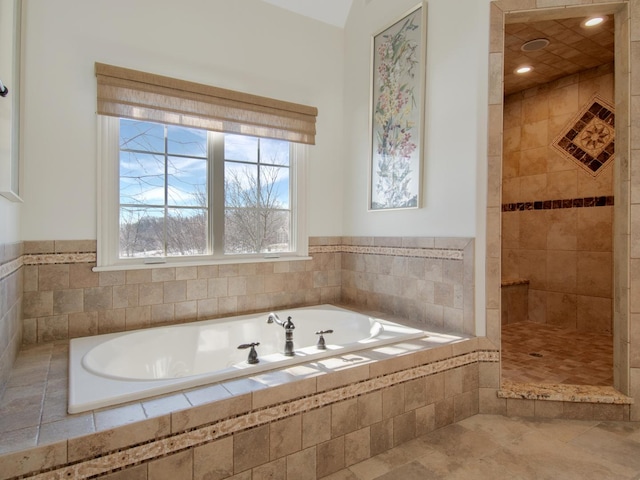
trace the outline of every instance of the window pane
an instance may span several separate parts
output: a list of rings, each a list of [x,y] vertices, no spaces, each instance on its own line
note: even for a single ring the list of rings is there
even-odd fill
[[[226,160],[233,160],[257,163],[258,159],[258,138],[239,135],[226,134],[224,138],[224,155]]]
[[[280,140],[268,139],[260,139],[260,159],[261,163],[271,164],[285,166],[289,166],[289,142]]]
[[[247,207],[256,208],[258,205],[258,186],[257,165],[249,165],[231,162],[225,162],[225,206],[230,207]]]
[[[167,126],[167,135],[168,153],[172,154],[192,156],[202,157],[206,157],[207,151],[207,132],[204,130],[189,128],[174,126]]]
[[[261,227],[265,233],[262,243],[261,253],[276,252],[286,252],[291,250],[290,237],[290,212],[279,210],[262,210],[260,218],[260,223]]]
[[[137,208],[120,208],[120,257],[137,257],[164,256],[163,237],[164,239],[164,209],[160,208]]]
[[[151,152],[164,152],[164,125],[125,119],[120,119],[120,149],[140,150]]]
[[[266,208],[288,209],[290,204],[289,199],[289,168],[264,166],[260,167],[260,193],[261,207]]]
[[[126,152],[120,151],[120,204],[129,204],[164,205],[164,156],[132,152]]]
[[[207,211],[204,209],[185,209],[169,208],[166,224],[167,228],[167,254],[175,256],[192,255],[202,255],[207,253]]]
[[[224,248],[225,254],[243,254],[277,252],[283,252],[290,251],[290,211],[285,211],[261,209],[257,210],[251,209],[225,209],[225,241]]]
[[[238,208],[226,208],[225,213],[224,252],[227,254],[237,254],[258,253],[261,241],[258,226],[258,217],[256,209]]]
[[[168,204],[172,206],[196,206],[207,207],[207,161],[202,159],[187,158],[179,157],[168,157]]]

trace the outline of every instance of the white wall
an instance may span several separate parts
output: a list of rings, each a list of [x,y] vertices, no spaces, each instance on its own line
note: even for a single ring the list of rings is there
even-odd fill
[[[15,113],[13,109],[13,97],[17,90],[14,81],[14,65],[13,61],[14,45],[14,7],[13,0],[0,0],[0,80],[10,89],[7,97],[0,97],[0,183],[4,188],[11,185],[9,171],[11,163],[12,147],[12,125]],[[12,202],[0,196],[0,246],[10,243],[20,242],[20,228],[19,219],[21,204]]]
[[[425,144],[423,172],[423,209],[367,212],[369,119],[371,36],[416,5],[416,0],[402,0],[388,1],[374,0],[369,2],[354,2],[346,25],[345,78],[345,126],[346,150],[344,216],[344,235],[458,236],[475,237],[478,225],[476,211],[484,211],[484,187],[481,195],[477,188],[478,166],[486,164],[487,59],[488,55],[489,12],[488,1],[468,0],[432,0],[428,1],[427,68],[425,110]]]
[[[342,106],[343,30],[287,11],[257,0],[25,0],[24,83],[24,159],[25,177],[22,240],[65,239],[92,239],[96,237],[96,93],[94,65],[97,61],[319,107],[317,144],[310,149],[309,235],[340,235],[342,226],[343,110]]]

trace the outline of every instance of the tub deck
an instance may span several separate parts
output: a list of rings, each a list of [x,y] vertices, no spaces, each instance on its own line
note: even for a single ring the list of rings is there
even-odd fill
[[[58,342],[25,348],[19,355],[10,380],[0,401],[0,480],[56,468],[56,475],[83,478],[149,459],[153,455],[170,453],[178,441],[183,442],[179,448],[234,434],[293,414],[308,411],[413,379],[474,365],[477,378],[469,388],[476,393],[465,397],[465,412],[478,412],[477,365],[484,363],[493,371],[498,366],[498,349],[487,340],[450,332],[437,332],[429,328],[429,336],[302,364],[245,378],[223,382],[108,408],[72,415],[67,413],[68,359],[68,342]],[[366,312],[401,323],[408,323],[377,312]]]

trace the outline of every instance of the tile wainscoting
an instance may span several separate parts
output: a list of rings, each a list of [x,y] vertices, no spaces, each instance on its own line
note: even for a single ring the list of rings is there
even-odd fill
[[[315,237],[310,239],[309,252],[313,260],[300,260],[185,267],[173,267],[94,273],[96,241],[59,241],[25,242],[24,263],[24,298],[23,343],[32,344],[85,336],[276,309],[339,302],[402,316],[424,324],[469,333],[474,333],[473,306],[473,239],[379,237]]]
[[[22,312],[23,283],[22,256],[22,243],[0,245],[0,396],[4,389],[22,342],[22,330],[21,326]]]
[[[157,478],[160,471],[169,478],[272,478],[316,479],[320,478],[428,432],[475,414],[482,410],[483,396],[478,392],[491,391],[496,402],[498,351],[485,339],[435,333],[431,336],[405,342],[394,347],[373,349],[240,379],[128,404],[76,415],[66,415],[66,341],[25,347],[18,360],[20,367],[32,371],[37,363],[48,371],[44,379],[42,423],[3,433],[0,437],[0,480],[17,477],[38,479],[87,478],[102,475],[110,479]],[[49,349],[49,364],[42,365],[43,349]],[[13,411],[14,422],[22,416],[19,411]],[[24,395],[28,395],[36,386],[25,387]]]

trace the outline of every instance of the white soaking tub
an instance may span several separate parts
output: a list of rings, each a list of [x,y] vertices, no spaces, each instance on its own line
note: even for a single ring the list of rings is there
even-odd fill
[[[285,329],[275,323],[267,324],[269,312],[216,319],[186,324],[72,339],[70,343],[69,399],[68,413],[76,413],[206,384],[222,381],[323,358],[424,336],[425,332],[330,305],[275,311],[281,321],[291,317],[295,327],[293,331],[294,356],[284,356]],[[239,350],[238,345],[260,342],[256,349],[259,361],[256,365],[247,363],[249,349]],[[318,336],[316,332],[322,330],[334,330],[325,336],[326,350],[317,348]]]

